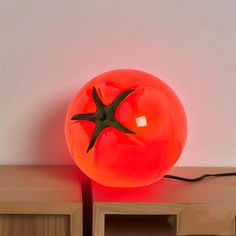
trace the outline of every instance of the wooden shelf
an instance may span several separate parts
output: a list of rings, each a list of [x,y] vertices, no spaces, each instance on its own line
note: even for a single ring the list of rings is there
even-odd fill
[[[94,223],[93,228],[94,236],[106,236],[105,231],[105,226],[110,223],[106,220],[106,216],[113,215],[176,215],[177,219],[176,226],[176,235],[235,235],[236,196],[236,176],[231,177],[211,178],[195,183],[189,183],[172,180],[163,179],[152,185],[141,188],[131,188],[129,189],[104,187],[94,182],[92,184],[92,188],[94,203]],[[169,174],[177,175],[192,178],[207,173],[236,172],[236,168],[195,168],[179,167],[171,170]],[[119,232],[119,227],[116,231]],[[114,221],[112,224],[115,225]]]
[[[93,205],[93,236],[100,236],[133,235],[137,236],[168,235],[235,235],[236,195],[236,177],[211,178],[197,183],[188,183],[164,179],[152,185],[142,188],[132,188],[128,189],[104,187],[92,181]],[[36,167],[28,166],[0,166],[0,236],[20,236],[29,234],[36,236],[82,236],[82,209],[81,176],[78,168],[72,166],[60,167],[40,166]],[[207,173],[229,172],[236,171],[236,168],[175,168],[169,173],[192,178]],[[171,227],[168,223],[169,216],[174,217],[176,224]]]
[[[55,167],[43,166],[39,167],[25,166],[0,166],[0,236],[21,236],[25,235],[44,236],[77,236],[82,235],[82,198],[80,181],[78,168],[74,167]]]

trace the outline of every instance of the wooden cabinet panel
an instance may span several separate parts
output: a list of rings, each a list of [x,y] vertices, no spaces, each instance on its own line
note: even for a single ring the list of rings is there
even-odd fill
[[[179,214],[181,213],[182,207],[178,205],[169,203],[164,204],[154,203],[150,204],[144,203],[114,203],[104,202],[102,203],[94,203],[94,207],[93,212],[94,213],[93,236],[105,236],[122,235],[136,236],[136,233],[142,233],[138,236],[152,236],[165,235],[167,236],[172,235],[176,235],[178,231],[178,223]],[[175,216],[176,218],[175,226],[172,229],[168,224],[168,216]],[[125,215],[128,215],[128,218],[124,221]],[[113,215],[120,215],[120,217],[112,216]],[[129,220],[130,225],[126,224]],[[141,228],[137,231],[136,231],[139,226]],[[152,222],[150,227],[150,222]],[[142,219],[141,221],[138,219]]]
[[[82,198],[80,176],[78,168],[71,166],[60,166],[56,167],[50,166],[0,166],[0,236],[82,236]]]
[[[106,236],[125,235],[128,231],[130,236],[136,235],[142,231],[136,229],[142,225],[138,223],[130,228],[128,221],[122,223],[121,219],[117,221],[106,218],[109,215],[158,215],[176,215],[176,234],[181,236],[186,235],[226,235],[231,236],[235,235],[236,192],[236,176],[229,176],[220,178],[211,178],[195,183],[187,183],[163,178],[159,181],[149,186],[138,188],[119,188],[105,187],[92,181],[93,209],[93,236]],[[213,173],[236,172],[235,167],[229,168],[214,168],[208,167],[204,168],[176,167],[169,172],[168,174],[192,178],[208,173]],[[145,236],[153,235],[154,233],[146,231]],[[126,233],[116,234],[122,230]],[[167,233],[157,234],[155,235],[168,235]],[[152,227],[146,227],[147,225],[142,226],[150,229]],[[136,223],[130,219],[133,225]]]
[[[30,215],[18,214],[14,215],[8,214],[0,215],[0,236],[21,236],[25,235],[40,236],[69,236],[69,215]]]
[[[235,235],[236,193],[236,176],[221,178],[211,178],[198,183],[187,183],[171,180],[163,179],[152,185],[142,188],[134,188],[126,189],[105,187],[92,182],[93,204],[93,236],[114,236],[119,235],[128,236],[176,235],[210,235]],[[49,167],[43,166],[39,167],[21,166],[0,166],[0,236],[82,236],[82,198],[80,178],[80,173],[76,167]],[[236,172],[235,168],[173,168],[170,174],[188,177],[195,177],[205,173]],[[166,215],[176,215],[176,227],[172,228],[167,225]]]

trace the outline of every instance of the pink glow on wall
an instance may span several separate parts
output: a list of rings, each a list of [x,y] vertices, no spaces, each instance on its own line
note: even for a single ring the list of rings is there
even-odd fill
[[[64,118],[71,96],[85,83],[92,77],[102,72],[117,68],[135,68],[155,74],[172,87],[185,106],[189,125],[189,131],[187,144],[182,156],[176,165],[195,166],[236,166],[236,126],[235,119],[236,107],[234,74],[235,70],[234,60],[235,26],[235,1],[228,0],[222,1],[209,0],[203,1],[105,1],[75,1],[65,5],[65,1],[22,1],[12,0],[2,3],[1,17],[2,27],[0,93],[1,110],[0,135],[0,164],[73,164],[67,151],[64,138]]]

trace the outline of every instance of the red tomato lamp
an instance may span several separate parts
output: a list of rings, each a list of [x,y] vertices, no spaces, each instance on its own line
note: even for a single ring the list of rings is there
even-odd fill
[[[186,139],[187,127],[186,116],[182,104],[176,95],[170,87],[158,78],[150,74],[138,70],[122,69],[107,72],[97,76],[91,80],[79,91],[70,104],[67,114],[65,124],[65,135],[68,148],[72,157],[81,170],[89,177],[96,182],[106,186],[119,187],[134,187],[145,186],[153,183],[162,178],[178,159],[184,147]]]

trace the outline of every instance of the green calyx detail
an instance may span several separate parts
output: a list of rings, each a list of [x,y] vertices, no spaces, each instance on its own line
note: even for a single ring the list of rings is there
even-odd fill
[[[94,146],[99,135],[106,127],[113,127],[125,133],[135,134],[136,133],[131,130],[130,130],[117,121],[115,117],[115,113],[118,107],[123,100],[131,93],[136,89],[130,89],[123,92],[116,97],[110,105],[106,105],[104,104],[99,96],[95,87],[93,87],[92,91],[92,95],[95,103],[97,107],[97,111],[94,113],[77,114],[72,117],[71,120],[86,120],[90,121],[95,122],[96,125],[90,141],[89,145],[87,149],[87,153]]]

